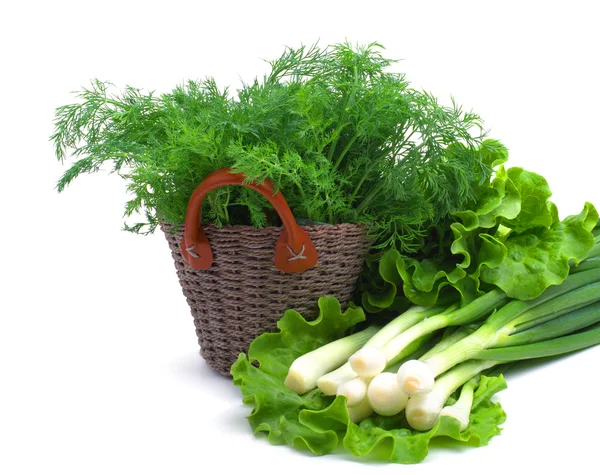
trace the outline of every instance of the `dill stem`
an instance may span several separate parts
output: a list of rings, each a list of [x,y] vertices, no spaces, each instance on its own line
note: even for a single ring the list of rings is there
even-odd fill
[[[229,205],[231,192],[230,187],[227,187],[227,197],[224,207],[223,205],[223,210],[225,218],[225,224],[231,224],[228,208]]]
[[[341,125],[338,131],[336,138],[333,143],[329,151],[328,156],[328,160],[331,162],[340,137],[341,133],[347,125],[346,120],[348,107],[350,103],[350,100],[354,98],[358,84],[358,72],[355,64],[353,67],[354,80],[352,87],[349,94],[347,94],[343,103],[341,110],[339,122]],[[336,162],[334,167],[336,170],[341,160],[347,151],[348,150],[344,150]],[[351,142],[355,141],[353,139]]]
[[[305,193],[298,179],[294,176],[290,176],[291,180],[296,186],[301,197],[304,198],[305,198]]]
[[[334,165],[334,169],[337,169],[341,163],[346,154],[352,146],[358,137],[358,133],[356,133],[348,143],[341,153],[337,159],[335,164]]]
[[[385,180],[380,180],[369,193],[365,198],[359,205],[355,210],[357,214],[360,214],[368,205],[379,193],[385,184]]]
[[[356,197],[357,194],[360,188],[368,175],[368,174],[370,170],[368,169],[364,171],[363,175],[355,187],[351,196],[351,198],[350,202],[352,203]]]

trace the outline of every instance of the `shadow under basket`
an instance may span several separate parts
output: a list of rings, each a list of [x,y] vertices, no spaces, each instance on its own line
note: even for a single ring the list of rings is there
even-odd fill
[[[194,269],[186,262],[180,246],[186,230],[183,226],[174,234],[170,224],[164,222],[161,227],[169,243],[180,283],[192,313],[202,356],[210,366],[226,376],[241,351],[247,353],[250,342],[264,332],[276,330],[276,323],[287,309],[295,309],[310,321],[318,315],[317,300],[322,295],[335,295],[344,309],[352,298],[357,280],[362,270],[369,246],[365,226],[356,224],[320,225],[301,227],[308,233],[318,253],[317,266],[300,273],[286,273],[274,267],[275,247],[283,228],[275,227],[259,229],[249,226],[226,226],[219,228],[209,224],[203,227],[211,246],[214,259],[212,266],[205,270]]]

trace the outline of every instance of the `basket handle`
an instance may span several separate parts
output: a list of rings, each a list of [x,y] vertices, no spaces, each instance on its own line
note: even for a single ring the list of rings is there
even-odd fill
[[[201,209],[202,201],[209,192],[220,187],[230,185],[238,185],[247,187],[256,191],[266,198],[278,213],[282,221],[284,227],[276,243],[274,264],[277,268],[286,273],[302,272],[311,268],[317,264],[318,257],[316,249],[306,231],[298,226],[284,197],[280,192],[275,192],[274,184],[270,180],[266,180],[262,185],[251,182],[245,182],[246,176],[242,173],[232,173],[231,169],[223,168],[210,173],[195,190],[191,197],[187,207],[184,236],[180,246],[183,256],[192,268],[202,270],[207,269],[213,264],[213,257],[210,245],[206,236],[201,227]]]

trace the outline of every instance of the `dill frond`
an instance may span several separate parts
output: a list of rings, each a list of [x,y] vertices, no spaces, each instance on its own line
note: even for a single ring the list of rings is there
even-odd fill
[[[490,178],[491,169],[479,147],[485,135],[481,118],[455,104],[444,106],[430,93],[411,88],[404,75],[390,70],[395,61],[384,57],[382,46],[376,43],[363,46],[345,43],[322,48],[316,45],[287,48],[279,58],[269,62],[271,72],[246,84],[234,93],[220,88],[212,78],[180,84],[171,92],[159,95],[129,87],[119,94],[113,94],[114,85],[96,80],[77,94],[78,102],[57,108],[53,136],[56,157],[62,162],[72,155],[74,161],[57,183],[57,189],[62,192],[77,176],[106,169],[123,177],[132,196],[125,206],[125,216],[142,215],[146,221],[124,227],[131,232],[144,233],[153,232],[161,219],[180,226],[184,221],[188,198],[208,173],[227,166],[255,181],[272,180],[285,196],[297,217],[326,223],[359,222],[367,224],[376,249],[395,247],[404,252],[417,252],[427,234],[450,213],[472,203],[477,185]],[[218,225],[249,224],[260,227],[274,223],[268,202],[243,188],[232,187],[212,192],[204,203],[203,218]]]

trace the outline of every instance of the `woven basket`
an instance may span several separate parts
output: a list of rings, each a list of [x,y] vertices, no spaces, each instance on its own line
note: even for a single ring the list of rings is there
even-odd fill
[[[258,229],[251,226],[225,226],[219,229],[213,225],[203,226],[201,234],[210,244],[211,264],[208,268],[196,269],[190,265],[190,257],[185,255],[186,227],[200,225],[193,222],[197,210],[190,206],[185,226],[175,233],[168,222],[161,225],[169,244],[181,286],[191,310],[202,355],[210,366],[224,375],[229,375],[229,369],[241,352],[247,352],[250,342],[261,333],[275,330],[277,322],[285,310],[293,308],[309,319],[316,318],[318,310],[317,301],[321,295],[334,295],[345,308],[353,295],[357,279],[362,269],[369,245],[364,226],[355,224],[325,225],[300,227],[307,234],[316,250],[314,266],[302,271],[295,270],[284,272],[275,266],[277,248],[285,230],[281,226]],[[211,179],[210,175],[197,190],[203,187],[206,193],[206,181]]]

